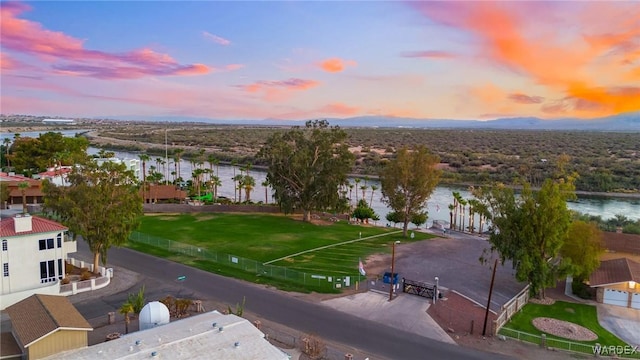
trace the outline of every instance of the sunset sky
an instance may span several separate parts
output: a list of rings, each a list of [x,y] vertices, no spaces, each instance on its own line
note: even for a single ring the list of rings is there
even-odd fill
[[[276,118],[294,120],[375,115],[421,118],[478,119],[518,116],[593,118],[640,110],[640,1],[535,1],[452,1],[443,2],[365,1],[275,1],[193,2],[139,1],[1,2],[1,113],[73,117],[150,116],[202,117],[228,120]]]

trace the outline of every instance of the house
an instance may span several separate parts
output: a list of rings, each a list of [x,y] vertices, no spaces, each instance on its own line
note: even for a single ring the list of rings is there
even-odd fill
[[[144,203],[150,203],[159,202],[163,203],[170,202],[184,202],[187,197],[186,191],[180,189],[175,185],[169,185],[147,184],[147,191],[144,191],[144,196],[142,186],[139,192],[141,197],[143,197]]]
[[[93,330],[91,326],[65,296],[35,294],[11,306],[6,309],[11,321],[12,333],[25,359],[40,359],[63,351],[88,347],[88,332]]]
[[[591,274],[589,281],[590,286],[596,289],[596,301],[600,303],[615,305],[637,309],[640,309],[640,278],[640,263],[631,260],[627,258],[620,258],[610,260],[602,261],[599,268]]]
[[[5,308],[34,294],[58,294],[60,290],[59,282],[65,275],[65,261],[70,253],[77,252],[77,243],[67,236],[68,228],[56,222],[43,218],[26,214],[20,214],[0,220],[0,240],[1,244],[0,255],[2,266],[2,275],[0,282],[0,311]]]
[[[19,188],[21,183],[27,183],[28,187],[24,189],[26,201],[27,204],[41,204],[43,201],[44,194],[41,188],[41,183],[40,181],[12,173],[8,173],[0,172],[0,182],[6,183],[9,193],[9,197],[6,204],[2,204],[2,208],[22,208],[23,200],[23,189]]]
[[[46,179],[53,184],[57,186],[65,186],[69,184],[67,178],[70,173],[71,173],[73,168],[70,166],[55,166],[57,167],[48,168],[47,171],[37,174],[38,178],[42,180]]]
[[[167,324],[128,334],[120,338],[85,348],[67,351],[49,356],[46,360],[61,359],[89,360],[146,359],[152,358],[163,359],[200,359],[251,360],[255,359],[268,360],[284,360],[289,359],[288,355],[267,341],[264,334],[247,320],[232,314],[224,315],[216,311],[214,311],[171,322]]]

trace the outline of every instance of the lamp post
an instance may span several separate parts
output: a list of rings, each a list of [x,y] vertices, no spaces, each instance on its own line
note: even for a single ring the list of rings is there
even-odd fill
[[[433,298],[433,302],[434,304],[437,300],[438,296],[438,289],[439,277],[436,276],[435,279],[435,285]]]
[[[389,296],[389,300],[390,302],[393,298],[394,278],[394,272],[395,252],[395,245],[400,243],[400,241],[395,241],[392,245],[392,251],[391,268],[390,285]]]

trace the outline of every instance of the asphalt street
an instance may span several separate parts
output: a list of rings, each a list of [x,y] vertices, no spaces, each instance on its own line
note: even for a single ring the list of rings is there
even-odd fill
[[[166,295],[169,288],[174,289],[178,277],[186,275],[186,280],[178,284],[183,297],[194,295],[230,304],[236,304],[246,297],[247,301],[246,310],[258,316],[303,332],[316,334],[327,341],[339,343],[390,359],[423,359],[428,358],[459,359],[498,359],[506,357],[492,353],[485,353],[451,344],[444,343],[369,320],[364,319],[317,304],[296,298],[280,291],[210,273],[124,248],[112,248],[107,256],[109,264],[120,266],[140,274],[147,294],[160,297]],[[86,317],[101,316],[119,306],[121,299],[115,298],[106,298],[99,302],[93,301],[76,305]],[[78,244],[78,253],[84,258],[90,256],[86,243],[80,240]]]

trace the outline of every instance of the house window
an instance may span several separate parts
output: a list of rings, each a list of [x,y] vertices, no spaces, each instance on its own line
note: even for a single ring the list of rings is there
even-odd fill
[[[62,276],[63,268],[62,263],[62,259],[58,259],[58,275],[61,276]],[[60,278],[61,280],[61,277]]]
[[[55,266],[55,260],[50,260],[48,261],[44,261],[40,262],[40,271],[41,283],[53,282],[56,281]]]
[[[54,247],[54,239],[52,238],[48,239],[47,240],[47,249],[53,249]]]
[[[39,250],[46,250],[46,240],[39,240]]]
[[[8,245],[7,240],[2,240],[2,251],[7,251],[8,249]]]
[[[60,236],[57,239],[57,247],[60,248],[62,247],[62,240]]]
[[[8,277],[9,275],[9,265],[8,263],[4,263],[3,266],[3,275],[4,277]]]

